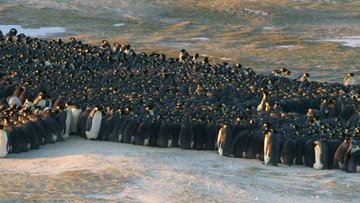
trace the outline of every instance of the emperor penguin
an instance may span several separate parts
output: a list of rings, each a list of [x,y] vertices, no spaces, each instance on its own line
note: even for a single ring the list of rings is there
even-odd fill
[[[325,164],[327,164],[327,154],[328,150],[327,145],[322,141],[318,141],[318,140],[314,142],[315,146],[314,145],[315,159],[315,163],[313,164],[313,168],[318,169],[323,169]]]
[[[65,108],[65,109],[61,111],[58,115],[58,119],[62,127],[62,137],[65,139],[69,137],[71,125],[71,114],[69,110]]]
[[[5,130],[3,125],[1,125],[0,128],[0,158],[3,158],[7,156],[9,148],[8,150],[8,136],[6,131]]]
[[[207,125],[205,130],[206,132],[206,140],[205,149],[208,150],[215,150],[217,137],[218,129],[216,124],[211,123]]]
[[[160,126],[159,130],[158,139],[158,147],[164,148],[169,147],[171,147],[173,138],[172,131],[172,124],[171,126],[170,122],[163,122]]]
[[[290,166],[295,163],[296,159],[296,149],[297,151],[296,144],[296,140],[292,138],[288,138],[287,141],[286,139],[280,153],[280,159],[283,164]]]
[[[135,141],[134,144],[137,145],[143,145],[148,146],[149,144],[149,140],[151,133],[152,123],[150,119],[147,119],[145,120],[139,124],[135,133],[134,140]]]
[[[349,137],[346,137],[339,147],[337,149],[334,156],[333,164],[333,168],[338,169],[343,169],[345,155],[350,146],[350,141]]]
[[[343,85],[346,86],[350,85],[354,85],[358,84],[354,76],[354,73],[348,73],[345,77],[343,81]]]
[[[308,73],[306,73],[304,74],[297,79],[297,81],[304,82],[308,82],[310,77],[310,74]]]
[[[205,130],[206,126],[202,123],[196,123],[198,124],[194,124],[193,128],[194,136],[194,144],[193,149],[199,150],[203,150],[205,148],[206,142],[206,132]]]
[[[355,141],[352,141],[347,151],[345,156],[345,160],[344,165],[347,165],[343,167],[344,170],[350,173],[359,173],[360,171],[360,148],[356,143]]]
[[[123,143],[133,144],[134,142],[134,138],[137,128],[139,124],[138,120],[135,117],[134,119],[130,119],[130,120],[127,124],[125,128],[124,128],[122,133],[123,137]]]
[[[266,109],[267,99],[267,95],[266,91],[263,91],[262,94],[263,95],[262,99],[260,103],[257,107],[257,111],[262,111]]]
[[[227,156],[229,157],[232,152],[232,147],[233,137],[231,127],[227,125],[223,125],[221,129],[219,130],[217,142],[219,156]]]
[[[181,127],[179,133],[179,140],[178,140],[180,148],[183,149],[192,149],[194,142],[194,138],[192,125],[184,122],[184,123],[181,124]]]
[[[43,93],[39,93],[39,95],[37,96],[33,102],[35,106],[40,107],[42,109],[46,108],[47,107],[53,108],[52,107],[52,103],[50,99],[44,98],[44,94]]]
[[[70,109],[72,120],[71,118],[72,123],[71,121],[71,127],[70,132],[75,134],[78,133],[78,125],[80,116],[82,112],[82,109],[75,106],[71,106],[71,109]]]
[[[240,131],[234,138],[233,145],[233,151],[234,157],[239,158],[245,158],[246,156],[246,151],[249,141],[250,143],[251,136],[249,131],[247,130],[242,130],[244,131]]]
[[[102,113],[99,109],[98,107],[95,107],[90,113],[88,116],[86,123],[86,131],[85,131],[87,140],[88,139],[97,139],[101,126],[102,117]]]
[[[267,130],[264,131],[264,164],[267,165],[271,164],[272,165],[277,166],[277,165],[279,158],[280,149],[279,145],[279,141],[278,137],[274,134],[272,130],[267,129]]]
[[[77,126],[81,137],[85,137],[86,135],[85,130],[86,132],[86,123],[88,116],[90,113],[92,109],[89,107],[85,107],[87,108],[83,110],[79,117],[78,126]]]
[[[315,154],[315,162],[313,165],[314,168],[319,170],[320,169],[330,169],[333,167],[334,163],[333,164],[335,154],[338,147],[339,147],[341,143],[337,140],[317,140],[313,143],[315,144],[314,150]]]

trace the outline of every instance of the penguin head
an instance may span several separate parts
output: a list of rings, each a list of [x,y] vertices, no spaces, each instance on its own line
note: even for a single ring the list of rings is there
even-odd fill
[[[15,28],[11,28],[8,34],[7,35],[12,37],[17,35],[17,30]]]

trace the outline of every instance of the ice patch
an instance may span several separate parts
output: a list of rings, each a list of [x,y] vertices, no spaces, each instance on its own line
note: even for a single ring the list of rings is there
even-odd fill
[[[227,61],[235,60],[236,59],[223,57],[219,59]]]
[[[295,45],[283,45],[281,46],[276,46],[276,48],[283,49],[290,49],[295,47]]]
[[[124,23],[115,23],[117,24],[113,24],[113,26],[118,27],[124,26],[126,24]]]
[[[262,28],[265,32],[266,31],[273,30],[275,28],[270,26],[266,26]]]
[[[246,8],[242,10],[244,11],[242,12],[252,14],[265,16],[269,15],[269,13],[265,11],[259,10],[255,10],[247,8]]]
[[[203,37],[194,37],[196,38],[191,38],[192,41],[209,41],[209,38]]]
[[[336,42],[340,43],[344,46],[353,47],[360,47],[360,36],[349,36],[345,37],[332,39],[325,39],[320,41],[332,42]]]
[[[3,34],[5,34],[13,28],[14,28],[17,30],[18,34],[23,33],[28,36],[42,36],[49,35],[53,34],[66,32],[66,29],[63,27],[49,27],[31,28],[23,28],[22,26],[18,25],[0,25],[0,30],[2,30]]]

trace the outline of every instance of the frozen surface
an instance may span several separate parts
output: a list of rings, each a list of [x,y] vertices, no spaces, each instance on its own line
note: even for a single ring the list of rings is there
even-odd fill
[[[331,39],[326,39],[322,41],[334,42],[338,42],[340,43],[344,46],[353,47],[360,47],[360,36],[349,36],[347,37]]]
[[[5,159],[0,159],[0,198],[10,199],[55,201],[60,200],[97,201],[165,202],[202,202],[206,201],[213,202],[326,202],[354,202],[359,199],[360,176],[356,174],[350,174],[337,170],[327,170],[319,171],[301,166],[288,167],[284,166],[274,167],[263,165],[259,160],[251,160],[219,157],[214,151],[205,151],[183,150],[176,148],[164,149],[108,142],[90,141],[77,137],[71,137],[67,141],[50,145],[42,146],[40,150],[35,150],[20,154],[11,154]]]
[[[0,30],[2,30],[4,35],[5,34],[11,29],[14,28],[17,30],[18,34],[23,33],[28,36],[43,36],[55,34],[60,33],[62,33],[66,31],[66,29],[62,27],[49,27],[31,28],[23,28],[22,26],[16,25],[0,25]]]

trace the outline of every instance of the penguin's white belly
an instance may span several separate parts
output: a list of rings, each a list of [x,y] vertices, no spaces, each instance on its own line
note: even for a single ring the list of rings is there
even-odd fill
[[[73,133],[77,133],[78,129],[78,123],[81,112],[82,112],[81,109],[72,108],[71,110],[72,116],[73,120],[72,118],[71,132]]]
[[[12,105],[17,106],[18,106],[22,107],[22,103],[18,97],[14,96],[12,96],[8,101],[9,106],[14,106]]]
[[[322,165],[320,160],[321,154],[321,149],[319,145],[316,145],[314,149],[315,151],[315,163],[313,165],[314,168],[318,170],[319,170],[323,168],[323,163]]]
[[[91,127],[89,131],[86,131],[87,140],[88,139],[97,139],[100,129],[101,125],[102,115],[100,111],[97,111],[94,115],[92,119],[92,123]]]
[[[269,140],[268,136],[265,136],[264,141],[264,164],[267,165],[269,164],[270,160],[270,155],[269,157],[270,153],[270,150],[268,148],[268,144]]]
[[[71,112],[67,110],[65,110],[67,114],[65,123],[66,127],[65,130],[65,134],[63,136],[64,138],[68,138],[70,133],[71,123]]]
[[[149,144],[149,139],[145,139],[144,142],[144,146],[148,146]]]
[[[40,109],[44,109],[46,106],[46,101],[42,99],[36,104],[36,106],[42,108]]]
[[[8,140],[7,133],[3,130],[1,130],[0,133],[0,158],[6,157],[8,153]]]

